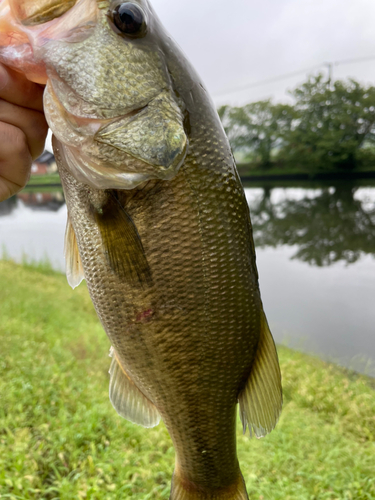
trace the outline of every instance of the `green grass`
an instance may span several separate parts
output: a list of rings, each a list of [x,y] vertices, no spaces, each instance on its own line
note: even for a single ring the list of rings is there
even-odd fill
[[[244,178],[259,177],[266,179],[273,176],[284,176],[288,179],[289,176],[303,174],[307,175],[312,179],[318,174],[339,174],[343,171],[337,170],[320,170],[315,172],[310,169],[306,169],[296,166],[297,167],[283,166],[272,166],[266,169],[263,169],[255,165],[238,163],[237,166],[240,176]],[[25,189],[31,189],[36,185],[40,191],[41,186],[47,188],[52,185],[54,186],[62,184],[58,173],[53,174],[50,174],[34,176],[31,177]],[[370,172],[375,173],[375,167],[364,167],[358,168],[352,172],[353,178],[354,180],[357,173]]]
[[[278,176],[293,176],[302,174],[312,179],[318,175],[329,175],[334,174],[338,176],[347,175],[352,176],[354,180],[358,174],[367,173],[375,173],[375,166],[363,166],[349,171],[337,169],[320,169],[314,170],[308,167],[299,166],[281,165],[273,164],[266,168],[263,168],[255,164],[247,163],[238,163],[237,168],[241,177],[249,178],[254,177],[261,177],[267,180],[267,177]]]
[[[37,175],[32,175],[29,180],[27,187],[31,187],[35,185],[54,185],[58,184],[61,185],[61,182],[60,177],[58,173],[51,173],[53,174]]]
[[[168,499],[175,452],[163,424],[149,431],[122,420],[111,407],[108,398],[109,343],[96,317],[85,286],[81,286],[74,292],[68,287],[65,277],[52,271],[50,267],[18,266],[8,261],[0,261],[0,372],[0,499],[72,500],[77,499],[109,500],[132,499]],[[285,403],[280,423],[270,436],[258,441],[243,436],[238,425],[238,455],[251,499],[278,500],[296,499],[301,500],[333,499],[362,500],[375,499],[375,385],[373,380],[352,374],[314,358],[283,347],[279,350],[283,376]]]

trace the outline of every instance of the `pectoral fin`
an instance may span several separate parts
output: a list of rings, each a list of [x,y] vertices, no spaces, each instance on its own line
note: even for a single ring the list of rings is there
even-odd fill
[[[239,395],[240,415],[245,433],[247,424],[249,426],[250,436],[254,432],[257,438],[263,437],[274,429],[280,416],[282,405],[282,397],[281,376],[276,348],[272,335],[269,329],[266,317],[262,309],[261,322],[261,332],[256,355],[251,372],[245,387]]]
[[[75,233],[72,225],[70,221],[69,214],[68,216],[66,229],[65,236],[65,246],[64,251],[66,267],[66,274],[69,285],[74,289],[81,283],[84,278],[84,273],[81,258],[79,253],[78,246]]]
[[[113,358],[109,372],[110,374],[110,380],[109,395],[111,403],[119,415],[128,420],[136,424],[149,428],[157,426],[160,422],[161,418],[155,406],[150,401],[137,387],[132,380],[128,376],[118,360],[115,350],[112,347],[111,354]]]
[[[107,202],[100,210],[95,209],[95,218],[101,233],[105,254],[109,264],[113,271],[120,277],[125,279],[131,284],[135,286],[150,286],[152,283],[152,277],[151,272],[140,237],[133,221],[122,206],[113,192]]]

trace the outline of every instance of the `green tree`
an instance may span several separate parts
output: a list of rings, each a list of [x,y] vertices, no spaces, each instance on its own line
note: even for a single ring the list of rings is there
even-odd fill
[[[375,143],[375,87],[370,86],[364,87],[354,80],[334,82],[333,86],[326,82],[322,74],[311,78],[291,93],[295,100],[294,110],[296,118],[288,133],[283,138],[283,142],[279,157],[287,162],[315,169],[353,169],[360,163],[364,156],[364,147]],[[366,152],[375,160],[375,154],[369,147]]]
[[[219,113],[234,151],[244,151],[251,160],[266,168],[275,160],[280,164],[294,165],[306,170],[329,170],[342,169],[351,170],[364,163],[375,164],[375,87],[362,85],[354,80],[337,81],[332,84],[326,81],[322,74],[311,78],[290,93],[295,101],[293,105],[275,104],[268,100],[251,103],[241,107],[221,106]]]
[[[283,104],[273,104],[270,100],[266,100],[248,104],[243,107],[238,107],[222,106],[218,111],[231,144],[233,151],[242,151],[246,153],[262,166],[266,167],[270,165],[272,152],[280,145],[283,136],[289,131],[295,115],[293,108],[291,106]]]

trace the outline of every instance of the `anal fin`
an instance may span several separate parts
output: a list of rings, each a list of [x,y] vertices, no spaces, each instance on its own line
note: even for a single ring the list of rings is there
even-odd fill
[[[161,418],[159,413],[154,405],[138,388],[127,374],[121,365],[114,349],[112,347],[111,351],[112,361],[109,372],[110,376],[109,396],[112,404],[119,415],[132,422],[147,428],[156,427],[160,422]]]
[[[263,437],[272,431],[276,425],[280,415],[282,407],[282,396],[281,375],[277,353],[275,344],[267,322],[266,317],[262,308],[261,317],[261,333],[255,358],[251,372],[244,388],[239,396],[240,411],[240,415],[245,434],[247,424],[249,426],[250,436],[254,432],[257,438]]]
[[[69,285],[74,289],[81,283],[84,278],[84,273],[81,258],[79,253],[77,241],[75,233],[68,214],[67,224],[66,228],[65,237],[65,244],[64,251],[66,267],[66,274]]]

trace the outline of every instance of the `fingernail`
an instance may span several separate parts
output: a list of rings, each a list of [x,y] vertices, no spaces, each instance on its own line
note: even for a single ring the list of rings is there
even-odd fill
[[[5,67],[1,64],[0,65],[0,91],[6,86],[9,80],[9,74]]]

